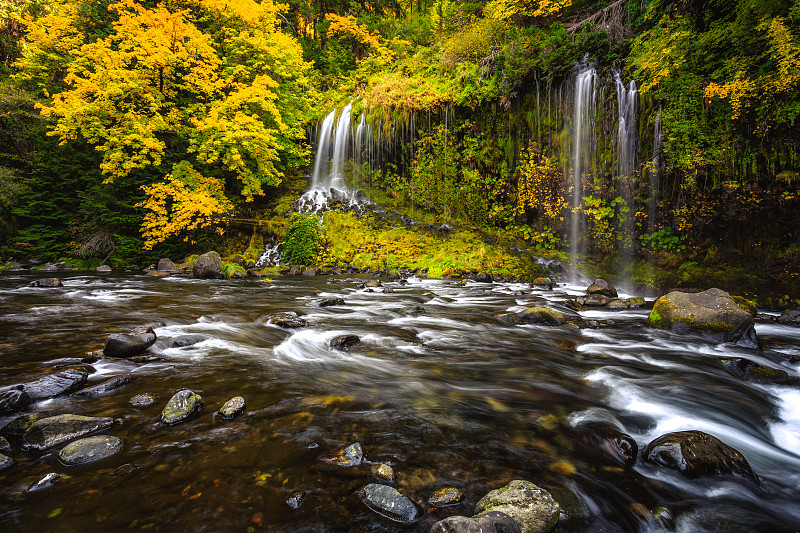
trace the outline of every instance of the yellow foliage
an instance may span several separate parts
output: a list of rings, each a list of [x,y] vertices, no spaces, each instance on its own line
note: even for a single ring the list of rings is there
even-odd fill
[[[377,56],[382,63],[388,63],[395,57],[395,53],[385,44],[377,33],[372,33],[358,24],[354,17],[350,16],[341,16],[334,13],[327,13],[326,18],[330,23],[330,31],[334,33],[342,33],[350,35],[363,44],[371,49],[372,54]]]
[[[539,210],[546,218],[555,219],[561,217],[563,212],[568,206],[563,197],[561,186],[563,175],[557,162],[545,156],[535,142],[531,142],[527,152],[527,157],[521,166],[517,192],[517,204],[516,209],[518,214],[524,213],[526,208]]]
[[[437,87],[423,79],[419,79],[398,73],[388,73],[373,85],[362,97],[363,106],[367,109],[389,109],[394,108],[413,111],[432,109],[445,103],[449,99]]]
[[[773,93],[782,93],[792,91],[800,86],[800,44],[794,40],[782,17],[776,17],[768,21],[763,21],[759,27],[760,30],[767,29],[770,40],[770,48],[778,63],[778,74],[766,83],[767,90]]]
[[[557,14],[562,10],[571,5],[572,0],[493,0],[488,3],[484,9],[484,13],[488,17],[500,20],[507,20],[514,17],[525,17],[542,18]]]
[[[144,249],[151,249],[156,244],[181,233],[213,225],[216,219],[233,211],[233,205],[224,194],[224,187],[222,181],[212,177],[206,177],[197,172],[186,160],[175,165],[172,173],[165,176],[163,182],[142,187],[147,194],[147,199],[135,206],[149,211],[145,214],[141,232],[145,240]]]
[[[743,107],[748,107],[747,99],[751,97],[756,91],[756,85],[754,81],[747,78],[744,72],[740,71],[733,80],[723,85],[719,85],[715,83],[710,83],[704,90],[704,97],[709,98],[717,97],[724,98],[729,98],[732,110],[732,119],[737,119],[741,114]]]

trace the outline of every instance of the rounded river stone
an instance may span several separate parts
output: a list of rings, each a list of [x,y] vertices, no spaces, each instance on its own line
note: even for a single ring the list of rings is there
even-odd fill
[[[72,466],[84,464],[100,460],[115,454],[122,449],[122,441],[118,437],[107,435],[100,435],[81,439],[68,444],[59,452],[58,457],[64,464]]]
[[[201,412],[203,408],[202,397],[189,389],[183,389],[174,394],[162,412],[161,418],[161,422],[166,425],[172,425],[180,423]]]

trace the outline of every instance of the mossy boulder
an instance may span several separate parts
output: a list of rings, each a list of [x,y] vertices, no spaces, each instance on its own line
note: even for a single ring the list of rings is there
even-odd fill
[[[699,334],[712,341],[721,343],[730,342],[747,347],[758,348],[759,344],[754,327],[754,318],[749,312],[742,309],[728,293],[716,288],[696,293],[688,293],[676,291],[671,292],[657,300],[647,320],[647,324],[652,327],[667,329],[679,334]]]
[[[740,296],[731,295],[731,298],[744,310],[749,313],[754,317],[757,316],[757,311],[756,302],[745,298]]]
[[[560,312],[549,308],[541,307],[534,307],[515,313],[510,313],[499,315],[496,317],[499,322],[506,325],[542,324],[553,326],[562,325],[566,320],[566,316]]]
[[[560,506],[553,498],[549,492],[526,480],[514,480],[504,487],[492,491],[487,494],[476,504],[475,511],[476,516],[495,511],[506,514],[516,521],[523,533],[544,533],[554,528],[558,521],[560,512]]]
[[[678,471],[690,479],[708,476],[729,475],[747,478],[757,482],[757,479],[748,462],[740,452],[711,435],[701,431],[684,431],[665,434],[649,443],[645,449],[643,454],[646,461]]]
[[[591,295],[598,294],[612,298],[618,298],[618,293],[615,287],[603,279],[599,278],[593,281],[591,285],[587,289],[587,294]]]
[[[531,282],[531,286],[543,288],[548,290],[552,289],[554,285],[552,280],[548,277],[538,277]]]
[[[430,533],[520,533],[520,527],[512,518],[505,514],[498,512],[491,512],[475,517],[453,516],[449,517],[434,524],[430,530]]]
[[[201,412],[203,408],[203,404],[202,397],[193,391],[188,389],[182,389],[175,393],[163,410],[161,417],[161,422],[165,425],[174,425],[182,422]]]
[[[741,358],[723,358],[721,361],[727,370],[736,377],[742,380],[765,384],[781,384],[785,383],[790,379],[788,374],[785,370],[776,369],[761,365],[747,359]]]

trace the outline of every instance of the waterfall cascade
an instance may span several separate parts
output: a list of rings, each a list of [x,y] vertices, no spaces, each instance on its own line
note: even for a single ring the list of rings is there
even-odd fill
[[[661,161],[661,143],[662,139],[661,126],[661,118],[662,110],[660,106],[654,120],[654,130],[653,151],[650,171],[649,172],[649,190],[648,213],[648,232],[651,236],[656,231],[657,215],[657,211],[659,199],[659,184]]]
[[[631,81],[626,89],[619,72],[614,72],[613,76],[617,95],[618,119],[617,142],[617,179],[619,195],[623,200],[625,205],[629,210],[627,216],[623,217],[620,226],[622,241],[620,253],[622,272],[628,272],[632,268],[634,251],[635,228],[633,216],[635,212],[634,203],[634,192],[635,186],[633,173],[635,168],[638,136],[636,120],[638,112],[638,91],[635,81]]]

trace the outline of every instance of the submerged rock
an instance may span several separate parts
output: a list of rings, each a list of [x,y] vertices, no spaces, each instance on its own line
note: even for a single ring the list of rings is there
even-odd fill
[[[181,389],[173,395],[163,410],[161,417],[161,422],[165,425],[174,425],[182,422],[201,412],[203,408],[202,397],[191,390],[187,389]]]
[[[219,254],[215,251],[210,251],[210,252],[200,255],[195,261],[192,268],[193,277],[204,279],[222,279],[225,277],[222,271],[222,260]]]
[[[107,357],[112,357],[125,358],[144,354],[144,352],[156,342],[156,334],[151,329],[145,333],[131,334],[113,334],[108,337],[103,349],[103,354]]]
[[[713,436],[701,431],[685,431],[665,434],[649,443],[643,452],[646,461],[678,471],[690,478],[695,478],[703,476],[730,475],[748,478],[757,482],[756,477],[749,464],[742,454]]]
[[[23,384],[24,391],[27,393],[31,401],[36,401],[41,399],[50,398],[76,390],[85,384],[88,376],[88,371],[83,368],[72,368],[57,373],[44,376],[34,381]]]
[[[319,302],[318,307],[340,306],[345,305],[344,299],[340,298],[328,298],[330,299],[325,299]]]
[[[244,412],[245,408],[245,402],[244,398],[240,396],[236,396],[227,401],[219,410],[219,414],[225,418],[230,419],[235,417]]]
[[[638,455],[638,446],[634,438],[605,424],[588,424],[575,429],[575,440],[578,446],[584,454],[604,462],[629,466],[634,464]]]
[[[7,452],[11,450],[11,445],[8,440],[4,437],[0,436],[0,452]]]
[[[5,470],[5,469],[10,467],[14,464],[14,460],[7,456],[1,453],[0,454],[0,471]]]
[[[699,293],[671,292],[657,300],[647,320],[649,326],[671,330],[679,334],[699,334],[715,342],[732,342],[749,348],[758,348],[759,344],[754,327],[754,317],[740,307],[727,292],[713,288]]]
[[[9,422],[0,429],[0,434],[11,442],[16,443],[20,443],[25,432],[31,426],[38,420],[49,417],[53,413],[45,412],[38,412],[19,416]]]
[[[410,316],[415,316],[425,314],[425,309],[421,306],[416,305],[414,306],[407,306],[402,308],[400,312],[405,315]]]
[[[415,503],[400,493],[395,488],[385,485],[372,483],[367,485],[360,490],[358,494],[364,504],[373,511],[385,517],[398,522],[407,523],[412,523],[417,521],[420,517],[422,513]]]
[[[428,501],[429,504],[435,507],[444,507],[459,504],[464,498],[464,494],[460,489],[453,487],[445,487],[436,490],[429,496]]]
[[[306,496],[306,491],[297,491],[292,493],[286,501],[287,505],[293,509],[298,509],[302,505],[305,500]]]
[[[118,437],[107,435],[100,435],[77,440],[66,445],[58,454],[59,459],[65,464],[69,466],[74,466],[88,463],[100,460],[115,454],[122,449],[122,441]]]
[[[111,428],[114,419],[106,417],[93,417],[70,414],[64,414],[37,420],[25,432],[23,438],[22,449],[26,451],[40,452],[90,434]]]
[[[736,377],[742,380],[765,384],[779,384],[786,383],[789,378],[788,373],[783,370],[770,368],[756,363],[747,359],[741,358],[723,358],[721,361],[727,370]]]
[[[553,498],[550,493],[528,481],[522,480],[514,480],[504,487],[492,491],[479,500],[475,508],[475,514],[479,515],[494,511],[506,514],[515,520],[523,533],[543,533],[553,528],[559,520],[560,506]]]
[[[329,345],[333,348],[342,350],[346,350],[360,342],[360,337],[356,335],[352,334],[348,334],[344,335],[340,335],[335,337],[330,341]]]
[[[40,278],[29,283],[30,287],[44,288],[48,288],[63,287],[63,284],[59,278]]]
[[[541,324],[555,326],[562,325],[566,320],[566,316],[558,311],[552,309],[541,307],[533,307],[523,311],[498,315],[497,320],[503,324],[510,325],[537,324]]]
[[[534,279],[530,284],[535,287],[541,287],[551,291],[554,285],[552,280],[548,277],[541,277]]]
[[[144,407],[152,405],[155,403],[156,399],[155,395],[148,393],[144,393],[133,396],[129,401],[130,404],[139,407]]]
[[[475,517],[453,516],[440,521],[434,524],[430,530],[430,533],[522,533],[519,524],[509,516],[501,512],[493,511]]]
[[[363,449],[360,443],[356,442],[340,449],[331,456],[323,459],[327,463],[332,464],[337,466],[348,467],[359,465],[365,460]]]
[[[599,278],[593,281],[586,291],[588,295],[598,294],[613,298],[618,298],[618,293],[615,287],[603,279]]]
[[[77,392],[76,395],[83,396],[101,396],[110,392],[121,388],[129,384],[138,379],[138,376],[130,374],[126,374],[108,380],[97,385],[83,389]]]
[[[394,471],[390,466],[386,464],[380,463],[372,466],[370,470],[371,474],[376,478],[388,482],[393,482],[395,479],[395,475]]]
[[[278,313],[267,315],[258,319],[259,323],[273,324],[283,328],[292,329],[304,327],[308,326],[308,322],[305,319],[298,317],[296,313],[292,312],[281,312],[283,313]]]
[[[23,385],[17,385],[9,389],[0,394],[0,415],[5,415],[13,413],[23,409],[30,404],[31,400]]]

